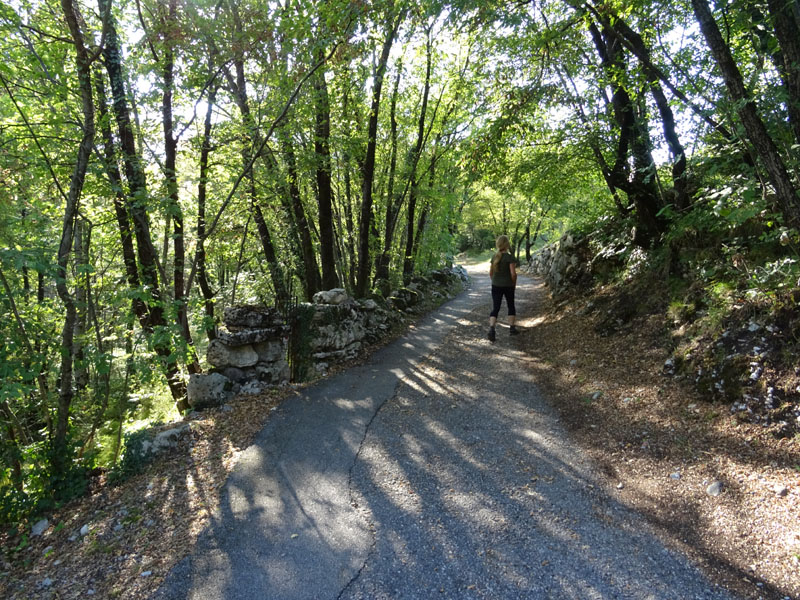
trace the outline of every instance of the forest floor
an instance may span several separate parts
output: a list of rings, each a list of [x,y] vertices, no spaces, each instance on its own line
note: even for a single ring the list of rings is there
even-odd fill
[[[690,555],[712,579],[745,598],[800,598],[800,439],[778,439],[762,427],[736,421],[726,405],[707,403],[682,382],[661,375],[667,354],[664,316],[652,315],[637,319],[610,337],[596,333],[594,318],[580,309],[590,298],[583,296],[578,303],[553,303],[543,285],[538,285],[533,314],[521,316],[520,347],[532,356],[540,390],[557,407],[573,441],[593,457],[617,498],[642,513],[668,544]],[[270,411],[297,388],[280,388],[255,396],[239,396],[225,408],[205,412],[190,420],[190,429],[171,454],[117,487],[107,485],[102,477],[94,482],[90,495],[48,516],[50,526],[38,537],[2,534],[3,555],[0,570],[0,596],[10,599],[146,598],[156,590],[171,567],[188,553],[217,506],[220,490],[237,459],[269,418]],[[706,492],[709,483],[722,481],[722,493],[714,498]]]

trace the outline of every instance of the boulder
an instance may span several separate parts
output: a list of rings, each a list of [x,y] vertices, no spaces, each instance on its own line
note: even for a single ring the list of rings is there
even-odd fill
[[[310,342],[311,349],[316,352],[325,351],[333,351],[341,349],[347,346],[363,336],[363,326],[357,329],[351,324],[342,323],[326,325],[318,328]],[[358,334],[362,336],[357,338]]]
[[[290,371],[289,364],[284,360],[282,360],[268,365],[264,364],[260,364],[255,367],[255,371],[259,380],[269,384],[276,385],[288,382],[290,378]]]
[[[235,346],[230,346],[219,339],[214,339],[209,345],[207,351],[207,359],[210,364],[218,368],[233,367],[243,368],[255,365],[259,359],[258,355],[251,345]]]
[[[269,307],[246,305],[226,307],[224,311],[223,321],[228,327],[235,328],[258,329],[275,327],[283,324],[283,319],[279,312],[273,307]]]
[[[257,354],[260,362],[272,363],[280,360],[284,358],[286,354],[286,347],[282,340],[269,340],[253,345],[253,348]]]
[[[278,339],[284,336],[289,330],[288,326],[282,325],[269,328],[247,329],[230,330],[223,326],[217,327],[217,339],[229,346],[234,347],[257,343],[273,339]]]
[[[219,406],[225,403],[231,394],[231,381],[226,377],[220,373],[212,373],[208,374],[191,374],[187,386],[187,399],[190,406],[194,409],[200,410],[201,409]]]
[[[49,527],[49,521],[45,518],[36,522],[33,526],[31,532],[31,537],[37,537],[42,535]]]
[[[321,304],[338,305],[343,303],[349,299],[349,297],[343,288],[335,288],[330,290],[317,292],[312,299],[313,304]]]
[[[188,423],[179,427],[166,430],[158,433],[150,444],[148,450],[151,453],[159,453],[167,449],[175,447],[181,436],[190,429],[190,425]],[[143,449],[145,447],[143,443]]]
[[[361,302],[360,305],[362,309],[368,312],[372,312],[378,309],[379,305],[372,299],[366,299]]]
[[[222,374],[230,380],[235,383],[241,383],[247,379],[248,377],[247,373],[243,370],[236,367],[228,367],[221,370]]]

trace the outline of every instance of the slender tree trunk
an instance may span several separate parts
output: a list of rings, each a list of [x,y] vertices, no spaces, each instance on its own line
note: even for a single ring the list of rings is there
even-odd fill
[[[90,226],[85,219],[78,217],[75,221],[74,248],[73,252],[75,265],[74,269],[76,274],[75,294],[76,308],[77,312],[75,325],[73,354],[75,361],[75,391],[81,395],[89,385],[89,375],[84,348],[88,322],[88,300],[89,276],[84,267],[89,264]]]
[[[789,0],[767,0],[768,9],[783,57],[783,64],[782,75],[787,95],[787,103],[789,118],[795,138],[795,143],[800,144],[800,22]]]
[[[6,429],[10,444],[9,452],[12,469],[12,483],[18,490],[22,491],[23,487],[21,459],[19,444],[27,442],[24,428],[20,426],[7,401],[3,400],[0,404],[0,412],[6,420]],[[29,355],[33,357],[35,351],[26,330],[9,285],[1,268],[0,270],[0,283],[7,297],[8,303],[16,321],[20,337]],[[39,390],[41,404],[47,407],[49,396],[46,377],[42,370],[37,374],[37,382]],[[16,432],[18,432],[21,439],[17,440]]]
[[[345,191],[344,202],[340,201],[344,211],[346,230],[339,229],[345,233],[340,236],[346,248],[346,255],[348,259],[348,267],[345,271],[349,291],[354,292],[356,285],[356,272],[357,268],[355,239],[354,235],[355,229],[353,214],[352,184],[350,171],[352,160],[349,150],[345,147],[342,154],[342,166]],[[351,135],[349,116],[349,94],[346,86],[342,95],[343,131],[345,139],[350,139]]]
[[[216,86],[212,85],[207,100],[208,108],[205,116],[200,158],[198,190],[197,243],[197,274],[198,282],[204,301],[206,317],[205,322],[205,330],[209,341],[216,339],[214,302],[215,294],[212,290],[207,276],[205,243],[206,233],[206,208],[207,188],[209,177],[209,159],[211,150],[212,117],[215,103],[217,90]]]
[[[778,206],[788,223],[795,227],[800,226],[800,199],[788,173],[784,162],[776,146],[759,115],[755,102],[745,88],[742,76],[709,8],[706,0],[691,0],[694,12],[712,54],[721,72],[730,96],[738,108],[737,111],[747,134],[766,170],[775,191]]]
[[[7,440],[6,444],[8,449],[3,454],[3,458],[11,465],[11,483],[18,492],[22,492],[24,488],[24,481],[23,481],[20,444],[17,438],[15,427],[15,418],[7,401],[3,400],[0,404],[0,415],[4,423],[4,427]]]
[[[58,294],[65,307],[65,315],[62,333],[62,348],[59,381],[59,391],[52,459],[53,477],[58,478],[66,474],[70,455],[67,445],[68,430],[71,404],[73,399],[73,356],[74,333],[77,316],[75,300],[69,290],[67,266],[73,243],[75,221],[78,217],[78,207],[93,146],[94,130],[94,105],[91,80],[91,60],[80,25],[84,21],[71,0],[62,0],[61,7],[69,28],[75,49],[78,82],[81,95],[82,119],[82,135],[71,179],[65,206],[61,238],[58,251],[56,285]]]
[[[416,241],[414,232],[417,197],[417,189],[416,170],[421,154],[424,141],[424,128],[426,117],[432,67],[432,48],[431,29],[428,27],[426,44],[427,50],[426,73],[417,132],[417,140],[413,153],[411,173],[409,175],[411,185],[407,213],[407,222],[406,245],[403,264],[403,278],[406,284],[412,275],[416,253]]]
[[[304,287],[306,299],[310,301],[314,294],[323,287],[310,229],[298,183],[299,178],[293,141],[286,129],[282,127],[279,133],[286,164],[288,179],[288,199],[286,199],[287,218],[292,221],[291,238],[297,248],[302,264],[298,265],[298,272]]]
[[[398,134],[398,125],[396,115],[397,100],[399,91],[399,84],[402,72],[402,65],[399,61],[390,104],[390,134],[391,146],[388,179],[386,194],[386,214],[384,227],[383,250],[376,260],[375,271],[375,280],[388,280],[391,259],[390,254],[396,219],[396,205],[399,213],[400,198],[395,199],[394,185],[397,160]]]
[[[620,80],[627,67],[625,63],[622,44],[607,27],[601,32],[594,23],[589,28],[603,67],[614,87],[612,102],[615,120],[620,128],[614,164],[608,171],[608,177],[614,190],[622,189],[636,209],[635,215],[637,224],[634,242],[642,246],[648,246],[664,227],[657,215],[661,207],[661,199],[655,179],[656,170],[649,150],[650,146],[649,135],[646,125],[641,122],[641,117],[629,92]],[[632,173],[629,166],[631,159],[634,167]]]
[[[621,215],[625,215],[629,213],[630,209],[622,204],[619,192],[614,183],[610,168],[596,139],[594,136],[590,136],[588,142],[605,182],[611,194],[616,207]],[[571,75],[565,65],[561,65],[561,70],[557,66],[558,73],[563,85],[567,88],[567,81],[575,94],[573,102],[580,120],[588,128],[590,125],[590,120],[586,114],[583,105],[583,100]]]
[[[122,186],[122,176],[117,165],[113,136],[109,118],[106,95],[102,77],[98,74],[95,79],[96,83],[97,103],[100,127],[104,153],[102,157],[105,171],[114,193],[113,201],[117,224],[120,232],[123,262],[128,283],[131,290],[139,291],[140,283],[136,256],[130,224],[130,219]],[[139,295],[135,294],[131,300],[133,310],[145,330],[151,332],[147,307]]]
[[[368,140],[364,162],[362,168],[362,200],[359,225],[359,236],[358,269],[355,293],[357,297],[365,297],[369,291],[370,275],[370,239],[373,226],[373,187],[377,141],[377,132],[381,95],[384,76],[390,52],[405,12],[401,10],[396,16],[390,14],[386,35],[378,65],[374,73],[372,97],[368,128]]]
[[[176,309],[176,319],[189,355],[187,368],[190,373],[198,373],[202,371],[195,351],[189,326],[187,301],[185,297],[185,238],[183,213],[180,205],[179,188],[177,178],[177,139],[174,132],[173,104],[175,56],[174,46],[175,32],[177,25],[177,0],[168,0],[166,15],[162,15],[163,45],[161,64],[163,71],[162,117],[165,153],[164,173],[167,191],[167,223],[171,218],[174,229],[172,237],[174,258],[173,273],[173,293]],[[166,269],[166,259],[164,263]]]
[[[332,207],[333,203],[333,190],[331,182],[330,121],[330,104],[324,68],[320,68],[314,78],[315,135],[314,140],[314,145],[317,162],[316,167],[316,176],[318,199],[320,247],[320,260],[322,267],[322,288],[327,290],[339,287],[340,283],[336,272],[335,249],[335,244]],[[324,59],[325,53],[323,49],[318,49],[318,58],[320,62]]]
[[[110,397],[111,359],[105,353],[103,335],[97,313],[97,307],[93,299],[91,280],[88,276],[85,283],[86,289],[87,314],[95,333],[95,343],[100,360],[106,360],[105,368],[99,369],[95,383],[95,403],[92,409],[94,413],[91,430],[78,455],[83,456],[87,447],[91,445],[97,431],[105,421]],[[91,230],[89,227],[86,237],[86,248],[90,248]],[[99,407],[96,400],[99,399]]]
[[[620,31],[633,47],[635,55],[640,58],[652,95],[660,114],[665,138],[673,158],[672,174],[676,197],[676,206],[680,209],[688,208],[690,202],[685,175],[687,161],[684,149],[676,132],[675,119],[667,98],[661,86],[658,74],[653,67],[649,49],[641,36],[620,19],[616,19],[613,24],[613,28]],[[612,29],[612,25],[607,23],[606,28]]]
[[[148,196],[145,176],[135,143],[123,77],[121,47],[111,12],[111,0],[98,0],[106,34],[106,42],[103,51],[112,91],[113,105],[130,197],[126,199],[126,209],[132,220],[141,274],[141,281],[149,292],[149,301],[147,305],[149,317],[144,325],[155,334],[157,329],[166,330],[162,298],[159,279],[157,255],[152,240],[146,206]],[[189,409],[185,394],[186,390],[168,338],[163,335],[155,335],[154,348],[161,360],[169,388],[179,410]]]
[[[404,278],[405,284],[409,282],[413,274],[420,251],[420,249],[431,209],[431,204],[429,200],[423,203],[411,248],[411,257],[408,274],[404,273]],[[436,164],[438,157],[435,148],[440,144],[440,138],[437,139],[433,146],[434,150],[428,170],[428,189],[433,189],[435,181],[436,168]]]
[[[125,336],[125,347],[126,363],[125,374],[117,405],[118,407],[118,424],[116,432],[113,462],[116,466],[122,446],[122,433],[128,406],[128,394],[130,387],[130,381],[133,375],[134,369],[134,360],[133,356],[134,348],[133,342],[134,330],[134,321],[132,317],[127,318],[127,328]]]
[[[276,298],[286,298],[287,294],[282,267],[277,260],[277,255],[270,231],[261,209],[252,167],[246,174],[248,182],[247,190],[250,204],[251,214],[257,226],[257,230],[264,253]],[[246,167],[252,164],[256,149],[261,146],[261,137],[252,116],[246,89],[246,79],[244,69],[244,58],[241,47],[236,46],[233,60],[236,76],[235,80],[226,69],[226,74],[234,97],[243,119],[248,135],[250,147],[243,150],[243,163]],[[238,36],[242,36],[243,29],[236,2],[228,2],[234,22],[235,30]]]

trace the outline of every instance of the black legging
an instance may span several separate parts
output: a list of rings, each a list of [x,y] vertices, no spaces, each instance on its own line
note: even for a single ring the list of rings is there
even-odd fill
[[[489,316],[497,318],[500,310],[503,296],[505,296],[507,304],[508,312],[508,316],[515,316],[515,308],[514,299],[515,287],[500,287],[492,285],[492,291],[493,309]]]

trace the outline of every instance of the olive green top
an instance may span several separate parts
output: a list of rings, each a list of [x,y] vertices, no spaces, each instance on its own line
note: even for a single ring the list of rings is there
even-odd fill
[[[513,287],[515,284],[511,276],[510,266],[513,262],[517,266],[518,262],[510,252],[505,252],[501,254],[500,259],[494,269],[492,277],[492,285],[496,287]]]

